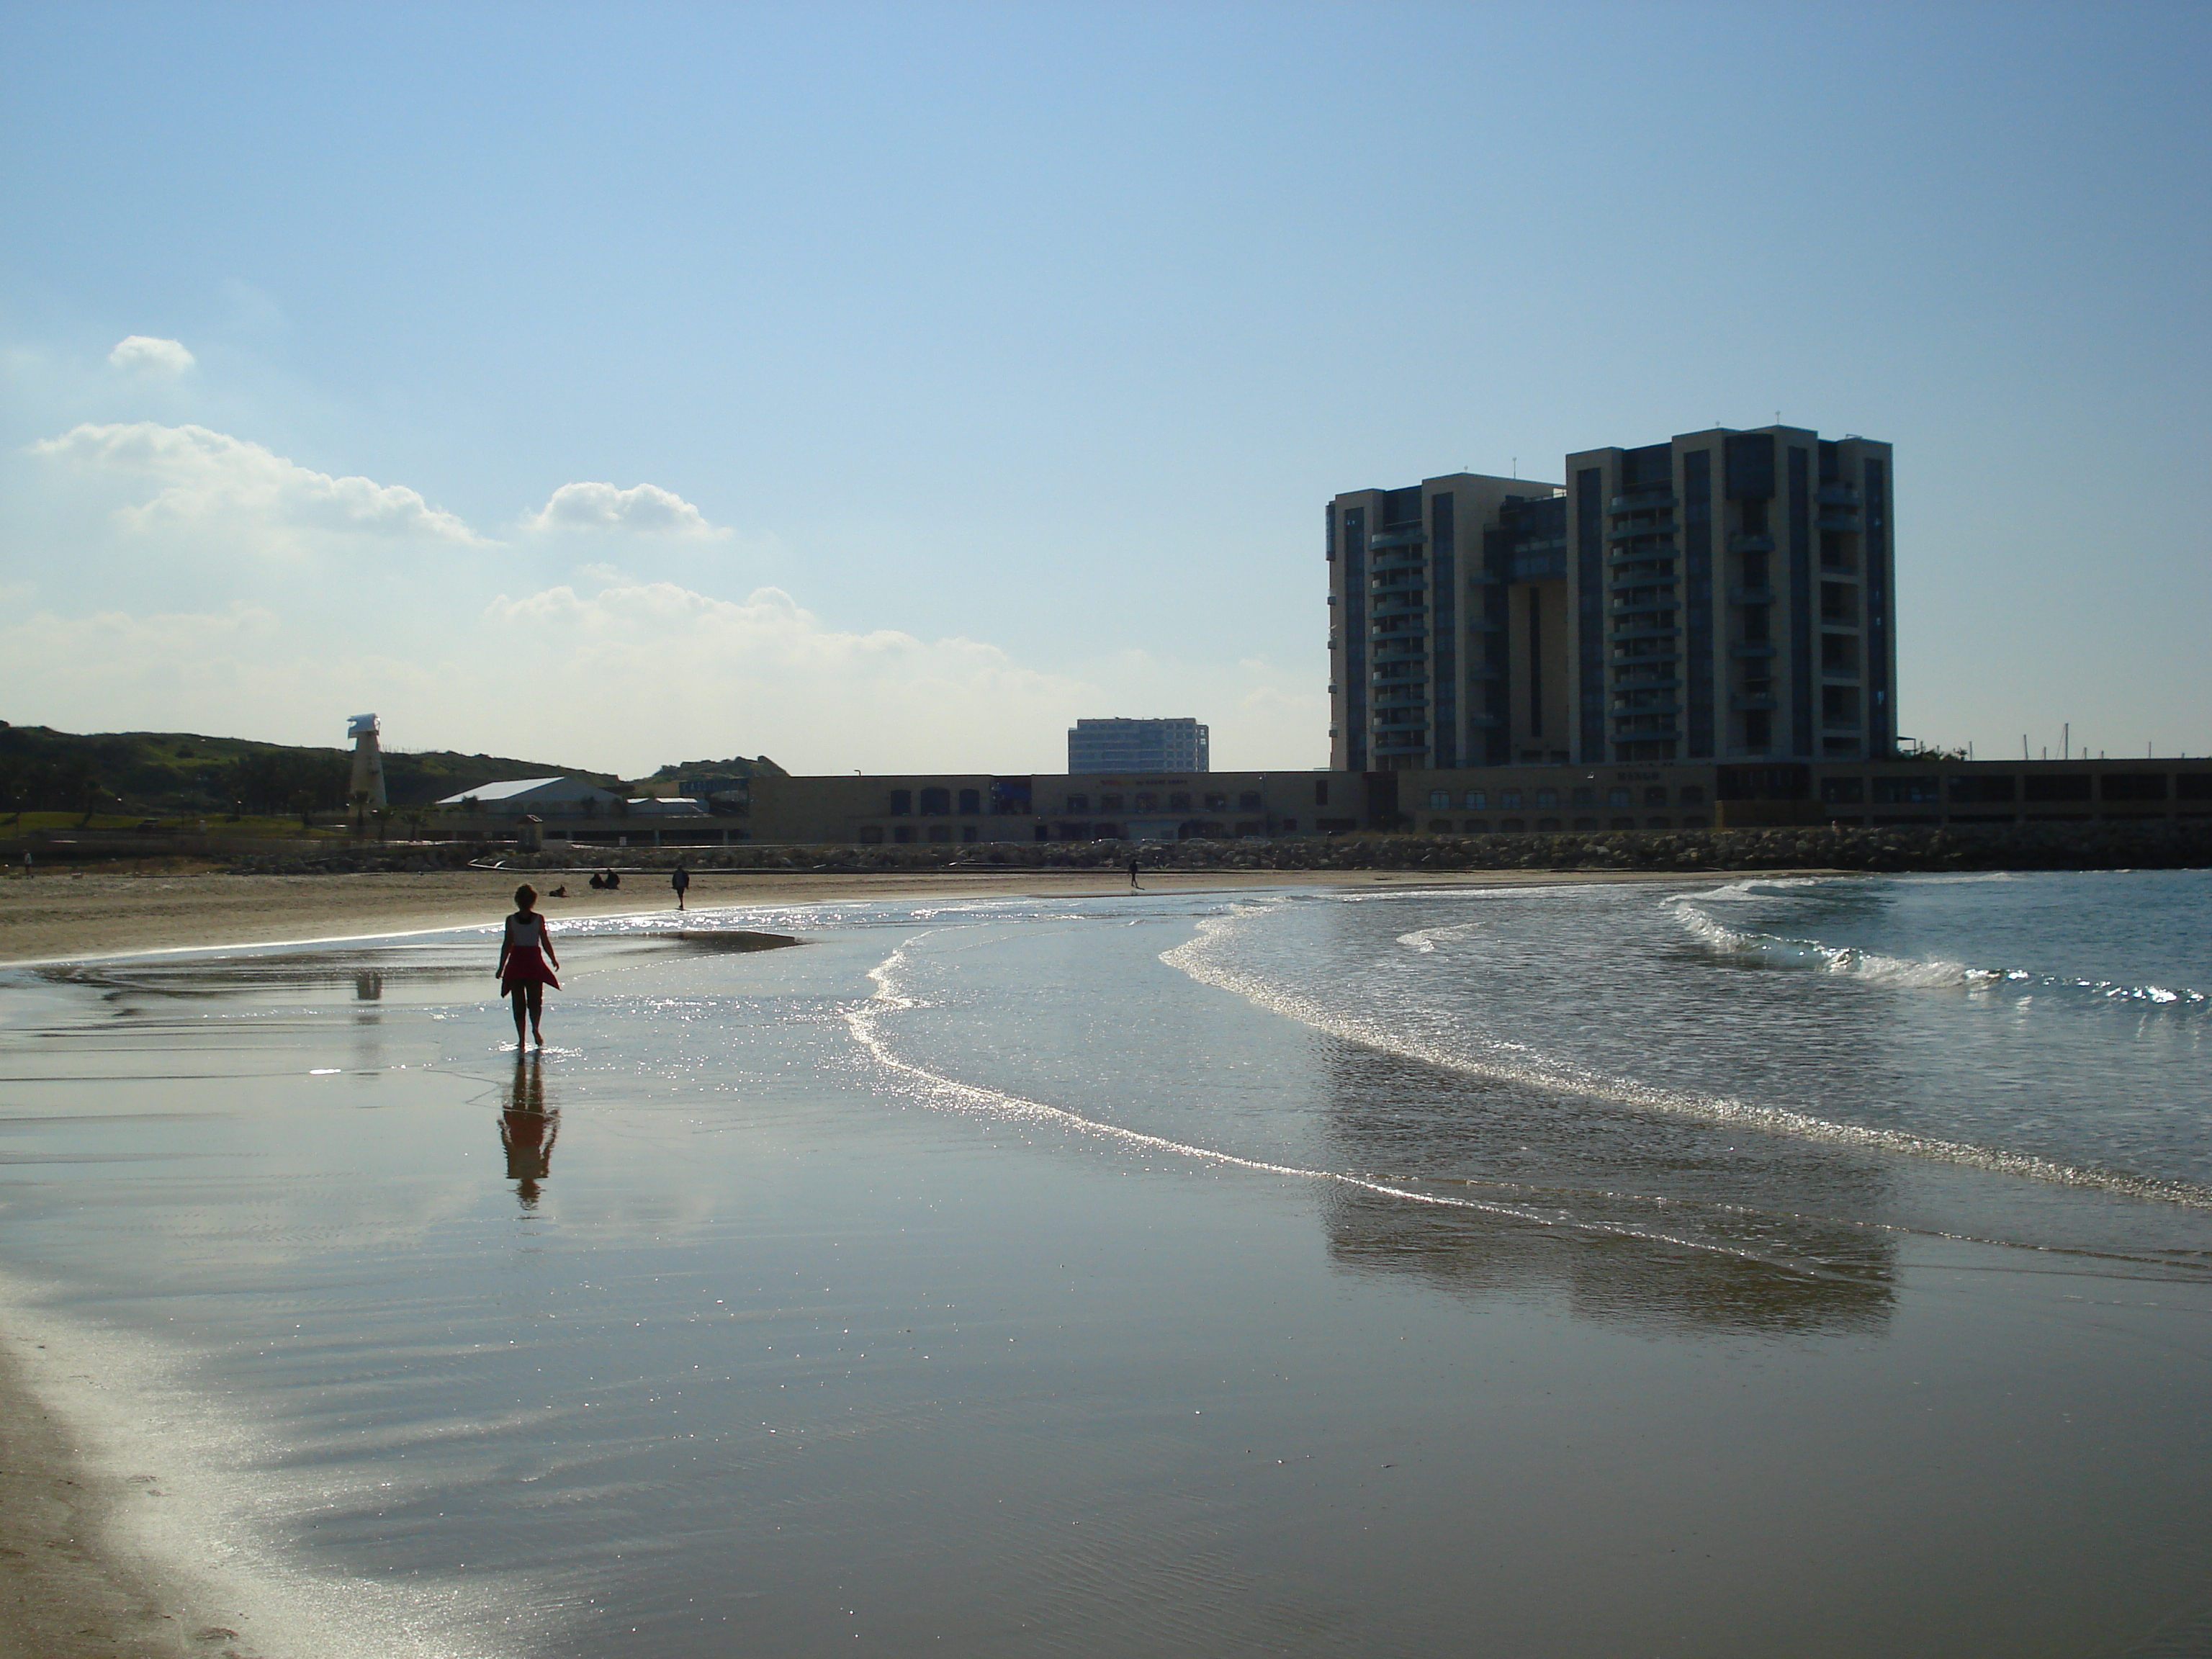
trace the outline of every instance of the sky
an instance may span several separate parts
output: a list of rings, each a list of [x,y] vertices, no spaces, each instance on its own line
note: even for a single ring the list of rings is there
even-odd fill
[[[0,719],[73,730],[175,730],[337,745],[349,714],[377,711],[388,748],[478,750],[639,775],[672,761],[766,753],[793,772],[1058,770],[1078,716],[1197,715],[1224,770],[1327,763],[1323,506],[1334,494],[1467,469],[1556,481],[1567,452],[1773,420],[1895,444],[1900,728],[1927,743],[2167,754],[2212,752],[2212,6],[2125,3],[1204,4],[118,4],[0,3]]]

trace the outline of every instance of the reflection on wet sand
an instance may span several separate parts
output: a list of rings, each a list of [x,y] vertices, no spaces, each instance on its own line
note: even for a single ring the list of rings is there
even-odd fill
[[[535,1053],[517,1054],[514,1075],[503,1090],[500,1135],[506,1159],[506,1177],[517,1182],[516,1194],[525,1212],[534,1210],[540,1197],[538,1182],[550,1177],[550,1160],[559,1127],[559,1110],[547,1105],[541,1060]]]
[[[1498,1208],[1416,1204],[1353,1188],[1339,1188],[1326,1214],[1332,1256],[1348,1267],[1418,1274],[1455,1292],[1561,1298],[1574,1313],[1597,1320],[1684,1331],[1767,1334],[1871,1330],[1886,1323],[1893,1298],[1894,1248],[1887,1234],[1832,1218],[1875,1214],[1887,1182],[1881,1168],[1844,1149],[1801,1145],[1718,1126],[1640,1115],[1620,1106],[1528,1091],[1346,1044],[1333,1054],[1331,1134],[1340,1168],[1371,1172],[1413,1189]]]

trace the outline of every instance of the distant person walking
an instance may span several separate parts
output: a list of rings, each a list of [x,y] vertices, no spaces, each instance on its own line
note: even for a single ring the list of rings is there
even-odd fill
[[[1142,890],[1139,880],[1140,864],[1140,859],[1133,857],[1129,864],[1128,870],[1130,884],[1133,890]]]
[[[686,893],[690,884],[690,876],[680,860],[671,876],[671,884],[675,894],[679,912],[684,910]]]
[[[540,1024],[543,987],[549,985],[560,988],[553,970],[559,966],[544,918],[533,909],[538,896],[526,883],[514,890],[515,912],[506,919],[498,967],[495,969],[503,994],[512,1000],[518,1048],[523,1047],[526,1012],[532,1036],[539,1048],[544,1045]]]

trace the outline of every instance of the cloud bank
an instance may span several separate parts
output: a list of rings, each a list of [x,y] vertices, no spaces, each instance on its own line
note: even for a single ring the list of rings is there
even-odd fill
[[[308,469],[252,442],[196,425],[170,426],[143,422],[106,425],[85,424],[32,446],[33,454],[54,465],[118,481],[145,497],[119,510],[118,520],[141,533],[175,526],[248,521],[274,531],[315,530],[468,544],[479,540],[459,517],[429,506],[416,490],[356,476],[337,477]]]

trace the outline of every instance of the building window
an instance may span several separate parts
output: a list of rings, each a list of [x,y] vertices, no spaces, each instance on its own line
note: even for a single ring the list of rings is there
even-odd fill
[[[1451,805],[1450,793],[1447,790],[1434,790],[1430,793],[1429,805],[1433,810],[1447,809]]]
[[[920,790],[920,816],[945,816],[949,814],[951,808],[950,791],[943,787],[933,787]]]
[[[1608,791],[1607,805],[1612,807],[1626,806],[1632,805],[1632,791],[1626,787],[1614,787]],[[1663,805],[1664,796],[1663,788],[1661,792],[1661,800]]]
[[[1119,812],[1124,809],[1124,799],[1120,793],[1103,794],[1100,799],[1100,810],[1106,811]]]
[[[971,816],[981,812],[981,803],[980,792],[974,788],[963,788],[958,793],[958,812],[963,816]]]
[[[1471,789],[1465,792],[1462,805],[1466,809],[1484,810],[1487,808],[1487,791],[1480,789]]]
[[[1238,809],[1243,811],[1259,811],[1263,810],[1261,794],[1255,791],[1241,792],[1239,796]]]
[[[1158,803],[1157,795],[1151,793],[1138,793],[1134,798],[1134,810],[1140,811],[1153,811],[1158,810]]]
[[[1209,811],[1225,811],[1228,805],[1227,795],[1220,793],[1206,793],[1204,796],[1204,807]]]
[[[1086,793],[1071,793],[1066,797],[1063,811],[1071,813],[1086,812],[1090,810],[1088,797]]]
[[[1187,792],[1170,793],[1168,798],[1169,809],[1178,811],[1188,810],[1192,805],[1192,798],[1190,793]]]
[[[1647,806],[1665,806],[1668,803],[1668,792],[1664,786],[1648,787],[1644,793],[1644,804]]]
[[[912,808],[912,792],[906,789],[894,789],[890,793],[889,814],[892,816],[905,816],[910,814]]]
[[[1463,833],[1473,835],[1486,835],[1490,832],[1487,819],[1466,819],[1463,828]]]
[[[1315,784],[1315,805],[1324,806],[1328,805],[1329,785],[1327,780],[1317,780]],[[1213,805],[1212,797],[1208,797],[1208,805]]]
[[[1820,781],[1820,798],[1822,803],[1834,805],[1862,805],[1864,798],[1864,779],[1858,777],[1826,777]]]
[[[1584,787],[1574,788],[1571,792],[1571,804],[1577,807],[1595,805],[1595,796],[1593,789]]]
[[[1500,806],[1506,808],[1520,808],[1522,805],[1522,792],[1518,789],[1504,789],[1500,791]],[[1516,823],[1511,826],[1516,830],[1521,828],[1521,824]]]
[[[1679,794],[1679,803],[1684,806],[1703,805],[1703,791],[1701,787],[1693,785],[1682,787]]]
[[[1285,833],[1296,833],[1297,830],[1297,820],[1294,817],[1286,817],[1281,821],[1281,829]]]
[[[893,829],[893,841],[897,843],[912,843],[915,838],[914,827],[910,825],[898,825]]]
[[[939,824],[927,827],[927,840],[931,842],[949,842],[951,838],[951,828],[948,825]]]
[[[1539,808],[1559,806],[1559,791],[1555,788],[1539,788],[1535,793],[1534,805]]]
[[[884,828],[879,825],[866,825],[860,828],[858,835],[859,843],[866,845],[880,845],[884,840]]]

